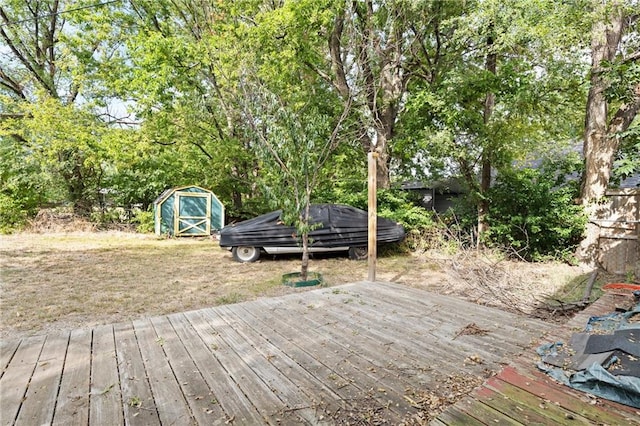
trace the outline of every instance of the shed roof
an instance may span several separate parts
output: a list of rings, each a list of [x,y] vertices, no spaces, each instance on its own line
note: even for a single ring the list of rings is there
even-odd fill
[[[158,196],[154,202],[156,205],[161,203],[171,196],[174,192],[194,188],[201,190],[201,192],[214,193],[211,191],[196,185],[188,185],[184,186],[169,188],[164,191]]]

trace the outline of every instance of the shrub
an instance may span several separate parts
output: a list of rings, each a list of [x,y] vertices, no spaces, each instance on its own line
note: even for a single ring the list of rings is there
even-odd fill
[[[93,211],[90,215],[90,221],[98,226],[98,227],[107,228],[112,225],[116,224],[120,224],[124,222],[123,216],[125,211],[121,208],[106,208],[108,209],[97,210]]]
[[[28,218],[28,212],[24,208],[20,202],[9,196],[0,193],[0,233],[10,233],[21,228],[25,225]]]
[[[488,193],[491,202],[490,213],[488,218],[490,229],[487,236],[489,243],[494,246],[511,248],[521,257],[527,260],[539,261],[552,258],[566,260],[570,257],[581,240],[586,222],[586,216],[581,206],[575,205],[573,200],[577,197],[577,186],[575,182],[563,183],[556,173],[533,169],[523,169],[500,174],[494,186]]]
[[[155,229],[154,214],[152,210],[133,210],[133,216],[131,222],[136,225],[136,231],[140,233],[153,233]]]

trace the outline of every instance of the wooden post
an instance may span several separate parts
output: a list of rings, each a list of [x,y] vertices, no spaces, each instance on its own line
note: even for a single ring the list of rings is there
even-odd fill
[[[377,161],[378,153],[374,152],[369,152],[368,155],[368,281],[373,282],[376,280],[377,245],[377,182],[376,178],[377,172]]]

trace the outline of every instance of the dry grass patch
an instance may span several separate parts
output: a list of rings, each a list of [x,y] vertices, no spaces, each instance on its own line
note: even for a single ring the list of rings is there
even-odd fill
[[[122,232],[80,233],[20,234],[0,237],[1,292],[0,309],[0,336],[5,337],[41,332],[57,328],[68,328],[117,322],[142,316],[164,314],[248,300],[260,296],[272,296],[300,290],[282,286],[280,281],[282,274],[298,270],[300,261],[290,258],[275,260],[268,258],[256,263],[242,264],[233,261],[229,252],[220,248],[215,240],[206,238],[160,239],[153,236]],[[322,271],[327,285],[333,285],[363,279],[366,275],[366,265],[336,257],[312,261],[312,269]]]
[[[265,257],[256,263],[242,264],[233,261],[230,252],[221,249],[216,241],[209,238],[160,239],[154,235],[113,232],[24,233],[0,237],[0,338],[9,338],[50,331],[118,322],[140,317],[165,314],[249,300],[258,297],[308,291],[314,288],[291,288],[281,284],[281,274],[300,270],[297,257]],[[586,272],[578,268],[560,264],[527,264],[502,260],[492,260],[467,255],[445,256],[438,253],[414,253],[405,255],[391,255],[378,258],[377,279],[459,296],[475,302],[526,313],[533,312],[538,302],[559,292],[570,283],[579,283]],[[319,257],[312,259],[310,269],[323,273],[324,285],[331,286],[367,279],[367,263],[350,261],[343,255]]]

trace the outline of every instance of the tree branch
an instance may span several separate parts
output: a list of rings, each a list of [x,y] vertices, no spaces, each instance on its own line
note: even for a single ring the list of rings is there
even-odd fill
[[[6,88],[15,94],[22,99],[26,99],[26,95],[24,93],[20,84],[5,73],[0,65],[0,85]]]
[[[0,6],[0,17],[5,24],[5,26],[0,26],[0,35],[10,49],[16,57],[20,63],[24,65],[32,76],[41,84],[42,88],[46,89],[49,94],[55,98],[58,98],[56,90],[46,81],[41,73],[43,67],[29,52],[20,39],[19,35],[13,34],[14,38],[11,38],[10,36],[5,30],[11,22],[4,9]],[[36,45],[36,50],[38,49],[37,42],[37,34],[35,35]],[[18,48],[22,46],[22,51]]]
[[[344,11],[341,15],[336,17],[333,30],[331,32],[329,40],[329,48],[333,72],[335,73],[336,79],[334,80],[329,77],[329,79],[343,98],[348,98],[351,91],[349,87],[344,69],[344,65],[341,54],[341,39],[344,27]],[[326,77],[321,74],[320,75],[326,79]]]

